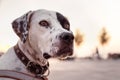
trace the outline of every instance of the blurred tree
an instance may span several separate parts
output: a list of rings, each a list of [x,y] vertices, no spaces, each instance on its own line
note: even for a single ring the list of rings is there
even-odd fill
[[[76,45],[79,46],[80,46],[83,41],[83,36],[84,38],[83,33],[82,35],[79,29],[76,29],[75,40]]]
[[[110,36],[107,31],[105,27],[103,27],[100,32],[99,37],[98,35],[99,42],[102,47],[108,43],[110,39]],[[93,57],[96,57],[98,59],[102,59],[101,54],[100,56],[99,47],[100,49],[99,44],[97,47],[96,45],[95,53],[93,53]]]
[[[104,45],[108,43],[110,39],[110,37],[108,33],[109,32],[107,32],[105,27],[103,27],[100,34],[99,39],[101,45]]]

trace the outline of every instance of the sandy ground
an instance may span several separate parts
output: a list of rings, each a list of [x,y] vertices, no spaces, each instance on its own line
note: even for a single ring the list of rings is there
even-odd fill
[[[49,76],[49,80],[120,80],[120,60],[83,60],[67,61],[62,61],[54,60],[50,60],[50,68],[51,72]]]

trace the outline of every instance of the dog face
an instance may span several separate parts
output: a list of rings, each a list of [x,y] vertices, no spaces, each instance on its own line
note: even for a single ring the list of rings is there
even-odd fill
[[[34,55],[40,56],[42,55],[43,57],[47,59],[51,57],[56,57],[61,58],[72,55],[73,53],[73,41],[74,37],[72,32],[70,30],[70,25],[67,19],[61,14],[57,12],[45,10],[39,10],[35,11],[31,11],[21,17],[17,19],[12,23],[13,27],[13,28],[16,33],[20,38],[23,43],[27,42],[28,40],[31,46],[31,47],[38,53]]]

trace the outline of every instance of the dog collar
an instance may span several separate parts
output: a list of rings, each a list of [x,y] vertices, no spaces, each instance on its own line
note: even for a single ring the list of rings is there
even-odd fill
[[[49,71],[48,66],[49,68],[49,62],[44,66],[42,66],[37,63],[30,61],[20,49],[17,43],[14,47],[15,52],[17,56],[20,60],[26,67],[27,70],[32,73],[35,74],[36,78],[38,76],[42,77],[40,76],[44,76],[45,73],[48,69],[48,74],[49,76]]]

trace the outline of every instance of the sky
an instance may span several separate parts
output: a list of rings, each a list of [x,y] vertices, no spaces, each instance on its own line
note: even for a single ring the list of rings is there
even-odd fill
[[[95,50],[96,47],[99,47],[100,54],[104,57],[110,52],[120,53],[120,42],[119,44],[120,39],[120,27],[120,0],[73,0],[75,1],[71,0],[0,0],[0,51],[5,51],[12,46],[16,44],[19,38],[16,35],[13,31],[12,26],[11,24],[13,20],[19,17],[25,13],[31,10],[44,9],[50,10],[57,11],[63,14],[69,19],[71,26],[71,28],[75,35],[75,30],[77,29],[81,30],[80,31],[84,36],[84,42],[81,46],[77,47],[75,45],[75,49],[74,50],[78,57],[79,56],[88,56],[92,54]],[[108,44],[104,46],[100,46],[98,42],[98,36],[100,32],[100,31],[104,26],[110,35],[111,37],[111,38]]]

